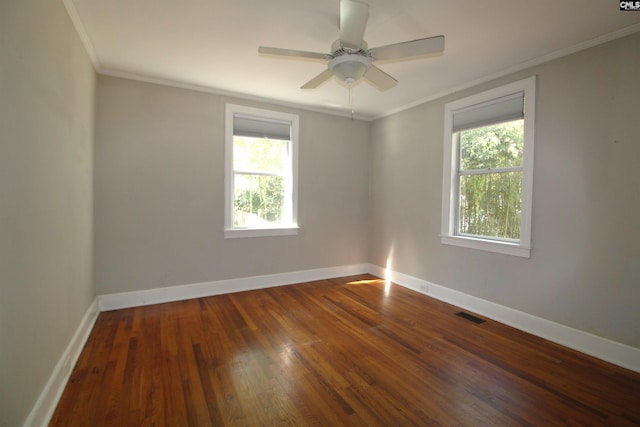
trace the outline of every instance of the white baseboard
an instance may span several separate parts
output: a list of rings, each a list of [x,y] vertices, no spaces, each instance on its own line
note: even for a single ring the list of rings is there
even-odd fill
[[[556,343],[636,372],[640,372],[640,349],[604,338],[520,311],[485,300],[405,274],[387,270],[377,265],[369,264],[368,272],[402,286],[468,310]]]
[[[640,372],[640,349],[629,346],[523,312],[485,300],[399,272],[389,271],[377,265],[367,263],[244,278],[224,280],[115,294],[99,295],[98,300],[100,311],[105,311],[237,292],[366,273],[372,274],[389,280],[402,286],[471,311],[548,340],[631,370]]]
[[[24,423],[22,427],[41,426],[47,426],[55,410],[73,369],[88,338],[99,313],[98,308],[98,300],[96,298],[87,310],[67,347],[61,356],[52,373],[48,381],[31,411]]]
[[[56,407],[73,368],[86,342],[100,311],[104,311],[251,290],[367,273],[386,279],[402,286],[479,314],[524,331],[636,372],[640,372],[640,349],[635,348],[494,303],[402,273],[387,270],[377,265],[365,263],[334,267],[210,282],[98,296],[88,309],[70,342],[55,367],[50,378],[22,427],[47,426]]]
[[[367,273],[369,268],[369,264],[353,264],[350,265],[267,275],[183,285],[139,291],[100,295],[98,298],[100,310],[104,311],[176,301],[257,289],[286,285],[310,281]]]

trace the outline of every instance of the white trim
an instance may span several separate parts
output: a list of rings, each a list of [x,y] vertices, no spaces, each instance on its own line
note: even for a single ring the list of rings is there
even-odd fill
[[[79,16],[76,8],[72,0],[63,0],[64,5],[75,29],[95,70],[100,70],[100,64],[94,47]]]
[[[47,426],[55,410],[73,369],[79,357],[92,330],[99,313],[98,308],[98,298],[96,298],[88,308],[79,325],[69,343],[59,359],[47,383],[41,392],[35,404],[24,423],[22,427],[41,426]]]
[[[374,116],[355,114],[350,110],[337,110],[333,108],[316,106],[264,97],[243,93],[166,78],[113,69],[102,66],[98,58],[94,47],[81,21],[73,0],[62,0],[75,28],[98,74],[178,88],[260,102],[292,108],[361,120],[372,122],[461,91],[493,80],[585,50],[635,33],[640,31],[640,23],[631,25],[613,32],[592,39],[516,65],[471,81],[450,88],[430,96],[421,98],[417,100]]]
[[[399,285],[471,311],[537,336],[636,372],[640,372],[640,349],[635,348],[544,319],[408,275],[368,263],[349,265],[218,281],[114,294],[99,295],[89,307],[67,347],[60,358],[47,383],[22,427],[44,426],[49,423],[74,367],[94,325],[100,311],[105,311],[245,291],[367,273],[386,279]]]
[[[338,110],[328,107],[324,107],[286,101],[243,93],[226,90],[218,88],[165,78],[147,75],[139,74],[131,72],[101,67],[96,70],[98,74],[103,75],[170,87],[190,90],[199,92],[257,102],[265,103],[270,105],[302,110],[365,121],[373,121],[370,117],[361,115],[356,112],[352,118],[351,108],[347,111],[343,110]]]
[[[352,110],[338,110],[328,107],[322,107],[280,100],[226,90],[208,86],[155,76],[144,75],[132,72],[112,69],[101,66],[95,67],[98,74],[185,89],[201,92],[272,104],[292,108],[367,121],[372,122],[444,97],[532,67],[546,63],[635,33],[640,31],[640,22],[595,38],[516,65],[471,81],[447,89],[430,96],[419,99],[375,116],[357,114],[353,115]],[[67,2],[72,0],[63,0]]]
[[[449,245],[467,248],[487,251],[501,254],[521,257],[526,258],[530,258],[531,248],[519,244],[496,240],[478,239],[466,236],[459,236],[441,235],[441,243]]]
[[[259,229],[224,229],[224,239],[241,238],[264,237],[297,235],[299,227],[295,226],[289,227],[279,227]]]
[[[536,75],[513,82],[445,104],[444,111],[443,187],[442,192],[441,235],[441,243],[479,250],[494,252],[528,258],[531,252],[531,222],[533,183],[533,170],[535,135],[535,109]],[[455,234],[455,227],[458,203],[457,200],[457,144],[453,142],[453,117],[456,112],[488,103],[517,93],[524,93],[524,147],[522,171],[522,199],[521,203],[522,211],[520,221],[520,241],[516,243],[507,243],[481,237],[471,238]]]
[[[368,272],[402,286],[476,313],[526,332],[597,358],[640,373],[640,349],[623,344],[554,322],[517,310],[476,297],[439,285],[418,278],[370,264]]]
[[[468,82],[458,85],[452,87],[430,96],[426,97],[420,99],[402,106],[365,120],[373,121],[393,115],[427,103],[497,79],[503,77],[567,56],[635,33],[640,31],[640,22],[618,30],[566,48],[555,51],[539,57],[516,65]]]
[[[223,280],[138,291],[100,295],[98,299],[100,310],[106,311],[197,298],[224,294],[293,284],[311,281],[368,273],[369,264],[354,264],[341,266],[267,275]]]
[[[371,264],[364,263],[341,266],[268,275],[224,280],[139,291],[102,295],[98,296],[98,304],[101,311],[106,311],[125,308],[245,291],[367,273],[386,279],[402,286],[479,314],[486,317],[559,344],[636,372],[640,372],[640,349],[601,337],[467,294],[408,275]]]
[[[298,203],[298,161],[299,139],[299,115],[227,103],[225,107],[225,224],[224,238],[233,238],[289,235],[297,234],[298,227],[297,223]],[[255,119],[276,120],[290,125],[290,137],[289,146],[290,156],[287,173],[287,187],[284,191],[292,196],[285,198],[285,222],[272,227],[243,229],[233,229],[233,212],[234,204],[233,195],[235,170],[234,172],[233,163],[234,118],[239,115]]]

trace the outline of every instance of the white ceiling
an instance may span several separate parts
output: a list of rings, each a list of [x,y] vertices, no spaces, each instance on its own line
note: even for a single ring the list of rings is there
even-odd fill
[[[259,45],[328,53],[332,42],[338,38],[339,0],[64,0],[100,73],[126,76],[254,98],[265,98],[276,102],[347,115],[350,111],[348,89],[333,78],[315,90],[301,90],[300,86],[324,70],[325,65],[317,62],[258,55]],[[352,99],[356,117],[369,119],[385,115],[470,85],[640,30],[640,12],[621,12],[617,0],[367,0],[370,5],[370,15],[364,40],[372,47],[443,34],[446,38],[444,55],[376,65],[399,80],[398,86],[381,93],[363,80],[353,86]]]

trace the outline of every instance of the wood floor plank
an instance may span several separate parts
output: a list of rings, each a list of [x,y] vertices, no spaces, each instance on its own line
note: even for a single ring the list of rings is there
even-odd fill
[[[640,426],[640,375],[490,320],[478,325],[454,315],[461,309],[365,274],[273,288],[101,313],[76,365],[49,425],[58,426],[252,426],[275,425],[306,426],[348,425],[505,426]]]

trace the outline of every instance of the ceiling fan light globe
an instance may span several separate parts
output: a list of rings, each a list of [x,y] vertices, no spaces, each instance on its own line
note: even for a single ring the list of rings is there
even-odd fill
[[[337,77],[342,81],[351,83],[358,80],[363,77],[371,65],[371,58],[360,55],[345,55],[334,58],[329,62],[329,68],[334,74]]]

